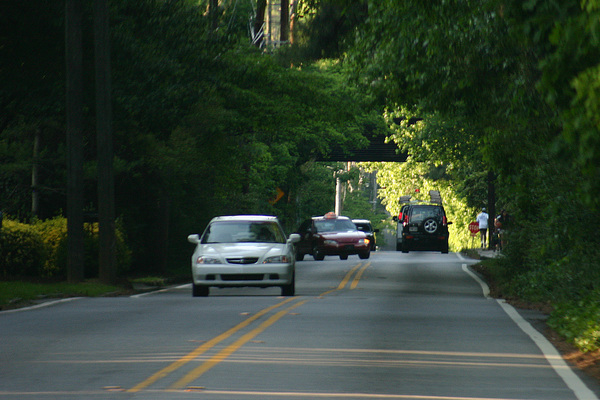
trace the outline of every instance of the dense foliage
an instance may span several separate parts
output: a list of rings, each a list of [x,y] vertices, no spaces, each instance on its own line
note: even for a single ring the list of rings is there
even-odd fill
[[[451,191],[464,204],[472,207],[486,205],[485,179],[491,171],[496,177],[497,209],[507,208],[513,217],[501,264],[507,295],[558,305],[551,321],[567,336],[587,350],[599,347],[597,305],[600,300],[599,246],[595,223],[599,217],[598,155],[600,150],[598,138],[599,24],[600,8],[597,1],[447,1],[435,2],[382,0],[369,2],[369,14],[364,26],[357,30],[356,45],[345,58],[357,81],[388,105],[388,121],[395,132],[392,138],[422,166],[389,168],[389,175],[409,182],[389,186],[380,193],[393,210],[399,192],[427,182]],[[410,117],[418,117],[421,121],[410,124]]]
[[[495,176],[496,210],[507,208],[513,218],[499,268],[508,295],[555,304],[551,324],[586,351],[599,347],[597,305],[600,301],[600,238],[595,231],[600,212],[599,84],[600,80],[600,2],[596,0],[485,0],[403,1],[303,0],[296,3],[294,44],[278,51],[262,52],[251,46],[245,30],[252,3],[220,1],[216,31],[206,11],[208,0],[122,0],[110,2],[114,122],[116,207],[132,250],[133,271],[158,272],[187,265],[190,250],[183,238],[202,229],[212,215],[248,212],[280,215],[289,232],[305,216],[331,211],[336,165],[323,165],[313,161],[333,148],[365,144],[365,134],[382,131],[411,157],[404,165],[367,164],[362,167],[378,173],[379,195],[388,212],[397,213],[399,195],[434,189],[442,191],[452,224],[452,245],[455,250],[468,245],[467,225],[480,207],[487,205],[488,179]],[[64,28],[63,2],[34,0],[0,4],[0,209],[19,220],[47,219],[62,214],[66,208]],[[94,123],[93,39],[91,10],[85,9],[84,27],[86,202],[89,213],[97,210]],[[349,214],[366,214],[363,186],[350,173],[346,197]],[[28,258],[48,250],[35,248],[35,234],[24,228],[12,230],[4,239],[31,243],[32,254],[19,254],[24,269],[40,268]],[[33,191],[41,197],[35,216],[30,205]],[[31,188],[32,169],[37,171],[39,181]],[[369,215],[378,223],[384,219],[377,210]],[[285,194],[277,203],[271,201],[280,189]]]
[[[292,69],[249,45],[244,26],[251,5],[220,9],[218,30],[211,29],[203,2],[174,0],[110,1],[114,127],[116,212],[120,216],[133,252],[134,271],[165,272],[167,268],[187,265],[190,250],[184,238],[190,233],[201,232],[211,216],[230,213],[266,213],[281,216],[289,232],[304,215],[316,212],[303,203],[321,202],[330,192],[317,193],[316,198],[300,194],[299,190],[314,179],[314,171],[302,165],[330,151],[332,145],[344,147],[367,142],[362,132],[381,125],[381,115],[370,111],[369,99],[347,83],[337,62],[325,61]],[[0,103],[5,111],[0,118],[0,208],[6,214],[26,221],[34,216],[44,220],[61,214],[66,207],[65,123],[64,110],[64,9],[55,1],[33,0],[24,7],[14,2],[2,2],[0,12],[1,35]],[[85,197],[90,215],[97,209],[93,90],[93,54],[84,53],[85,109]],[[38,215],[31,215],[31,176],[34,165],[41,173],[35,189],[41,196]],[[92,49],[91,10],[85,8],[84,49]],[[269,203],[280,188],[286,195],[276,204]],[[35,142],[39,143],[39,153],[33,158]]]

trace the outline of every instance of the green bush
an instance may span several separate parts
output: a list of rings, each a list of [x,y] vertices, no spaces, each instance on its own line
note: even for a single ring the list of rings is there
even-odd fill
[[[47,256],[44,262],[42,272],[43,277],[66,277],[66,250],[67,228],[67,222],[66,218],[60,217],[55,218],[43,221],[34,221],[32,227],[40,234],[45,246]],[[64,265],[59,262],[64,256]]]
[[[586,352],[600,349],[600,289],[577,301],[565,302],[558,304],[555,308],[548,321],[548,325],[568,340],[574,344],[582,351]]]
[[[3,278],[25,277],[34,278],[65,278],[67,274],[67,220],[63,217],[56,217],[45,221],[37,220],[30,224],[25,224],[10,220],[5,220],[0,239],[0,273]],[[85,278],[97,277],[99,272],[98,257],[98,223],[86,223],[84,229]],[[128,272],[131,264],[131,252],[128,246],[121,225],[117,224],[116,232],[117,266],[117,274],[122,275]]]
[[[0,274],[2,278],[25,277],[30,277],[37,276],[41,273],[46,255],[46,249],[43,242],[42,237],[32,226],[5,219],[0,234]]]

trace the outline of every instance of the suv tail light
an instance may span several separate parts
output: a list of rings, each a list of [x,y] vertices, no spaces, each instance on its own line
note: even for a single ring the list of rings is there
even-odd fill
[[[444,216],[442,218],[442,223],[445,227],[447,224],[447,218],[448,217]]]

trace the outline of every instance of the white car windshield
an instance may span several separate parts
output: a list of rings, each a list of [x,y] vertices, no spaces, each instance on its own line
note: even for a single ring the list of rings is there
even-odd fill
[[[268,243],[286,243],[286,237],[277,223],[265,221],[215,221],[206,230],[202,236],[201,243],[205,244],[210,243],[232,243],[245,242]]]

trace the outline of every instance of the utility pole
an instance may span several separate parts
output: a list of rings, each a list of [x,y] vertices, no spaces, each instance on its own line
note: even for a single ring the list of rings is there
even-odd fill
[[[114,182],[113,161],[114,155],[112,133],[111,82],[110,65],[110,39],[108,7],[107,0],[94,0],[95,67],[96,85],[96,116],[98,171],[98,206],[99,228],[99,274],[100,280],[106,283],[114,283],[116,279],[116,252]]]
[[[336,215],[340,215],[342,210],[341,197],[342,199],[341,192],[341,181],[339,177],[336,172],[336,176],[335,180],[336,184],[335,197],[335,202],[334,211]]]
[[[66,113],[67,125],[66,129],[67,139],[67,229],[68,233],[67,256],[67,274],[69,282],[78,282],[84,279],[84,250],[83,207],[84,202],[83,189],[83,108],[82,49],[82,0],[66,0],[65,7],[66,26],[65,30],[66,60]]]

